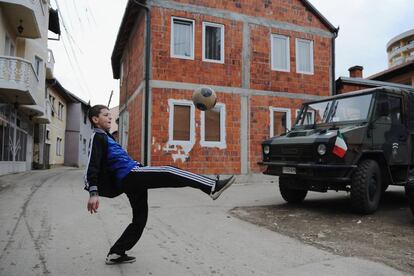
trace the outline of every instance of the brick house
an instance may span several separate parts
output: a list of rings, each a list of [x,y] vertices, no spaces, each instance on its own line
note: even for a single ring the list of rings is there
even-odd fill
[[[290,129],[295,119],[297,111],[303,101],[334,94],[334,45],[338,30],[306,0],[273,1],[265,0],[258,1],[246,0],[230,1],[184,0],[168,1],[154,0],[150,1],[128,1],[112,54],[113,77],[120,80],[120,99],[119,136],[120,142],[135,159],[151,165],[175,165],[201,174],[246,174],[257,173],[262,170],[256,163],[261,160],[261,141]],[[206,112],[197,111],[191,101],[192,91],[203,84],[213,88],[218,96],[218,103],[214,110]]]
[[[402,64],[394,66],[383,71],[377,73],[367,78],[363,78],[363,66],[354,66],[348,69],[350,73],[349,77],[339,77],[336,81],[336,89],[337,93],[344,93],[364,89],[383,86],[387,86],[405,89],[412,89],[414,85],[414,61],[409,61]]]

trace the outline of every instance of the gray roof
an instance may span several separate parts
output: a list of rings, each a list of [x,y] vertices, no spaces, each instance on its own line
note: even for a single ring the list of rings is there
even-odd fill
[[[337,81],[338,82],[343,83],[347,83],[361,85],[376,87],[380,87],[384,86],[397,88],[406,89],[414,89],[414,86],[400,84],[396,83],[380,81],[364,79],[365,78],[359,78],[343,77],[339,77]]]

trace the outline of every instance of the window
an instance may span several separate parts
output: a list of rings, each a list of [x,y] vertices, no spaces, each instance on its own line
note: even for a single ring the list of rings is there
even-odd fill
[[[285,133],[291,129],[291,113],[290,109],[284,108],[278,108],[270,107],[270,137],[276,136]]]
[[[203,22],[203,38],[202,47],[203,57],[203,61],[208,61],[213,62],[224,63],[224,27],[223,25],[205,22]]]
[[[54,116],[55,114],[55,97],[51,95],[49,95],[49,100],[51,108],[51,115]]]
[[[289,37],[285,36],[272,34],[271,37],[271,64],[272,70],[274,70],[288,72],[290,71],[290,56],[289,41]]]
[[[172,57],[188,59],[194,59],[194,21],[192,20],[178,18],[172,17],[171,46],[171,55]]]
[[[61,156],[63,151],[62,148],[62,138],[58,137],[57,136],[56,147],[56,154],[57,156]]]
[[[314,73],[313,56],[313,42],[309,40],[297,39],[296,40],[296,69],[297,73],[309,74],[313,74]]]
[[[63,104],[59,102],[58,105],[58,117],[61,121],[63,118],[63,110],[64,106]]]
[[[42,65],[42,61],[43,63],[42,59],[36,56],[35,57],[35,62],[34,66],[35,72],[38,77],[40,76]]]
[[[201,112],[201,140],[200,145],[206,147],[214,147],[225,148],[226,144],[225,120],[226,118],[225,105],[221,104],[217,104],[213,109],[207,111]]]
[[[4,55],[7,56],[14,56],[15,54],[15,46],[9,36],[6,34],[5,38],[5,42]]]
[[[315,115],[314,111],[307,111],[305,116],[303,122],[300,122],[299,125],[307,125],[314,124],[315,120]],[[299,109],[297,109],[296,112],[296,119],[298,118],[301,110]],[[318,122],[320,122],[319,119]]]
[[[377,97],[377,104],[375,112],[375,117],[377,122],[383,123],[402,124],[401,107],[401,98],[380,93]]]
[[[193,103],[191,101],[177,100],[171,100],[170,98],[169,103],[170,116],[169,119],[169,137],[170,143],[177,144],[185,144],[194,143],[195,137],[195,112]]]
[[[50,130],[46,130],[46,139],[49,140],[50,140]]]
[[[87,145],[86,147],[87,143],[87,140],[85,139],[83,139],[83,154],[86,154],[87,152]]]

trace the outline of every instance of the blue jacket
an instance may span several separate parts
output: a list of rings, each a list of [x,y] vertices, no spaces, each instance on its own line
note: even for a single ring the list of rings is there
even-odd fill
[[[95,128],[90,140],[89,149],[89,159],[85,175],[85,188],[91,195],[98,195],[106,197],[115,197],[122,193],[121,184],[122,181],[129,172],[135,167],[141,165],[133,160],[127,153],[115,140],[110,134],[99,128]]]

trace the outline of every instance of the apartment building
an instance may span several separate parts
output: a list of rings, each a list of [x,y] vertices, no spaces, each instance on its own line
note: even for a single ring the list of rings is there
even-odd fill
[[[49,150],[49,162],[48,166],[52,167],[62,165],[78,167],[82,168],[86,166],[88,161],[88,148],[92,131],[92,127],[88,119],[87,114],[90,105],[67,90],[62,85],[57,79],[49,79],[47,82],[48,93],[52,109],[52,122],[47,127],[46,133],[49,135],[46,140]]]
[[[24,171],[32,168],[32,164],[38,162],[42,157],[42,150],[39,142],[43,133],[43,125],[50,122],[50,115],[47,111],[45,81],[47,73],[52,74],[53,66],[53,60],[48,58],[50,54],[47,47],[49,29],[59,33],[59,23],[56,12],[50,8],[49,1],[45,0],[10,0],[8,1],[0,1],[0,123],[0,174]]]
[[[349,77],[339,77],[336,81],[337,93],[344,93],[362,89],[383,86],[388,86],[406,89],[412,89],[414,85],[414,29],[395,36],[386,44],[386,49],[388,56],[388,68],[366,78],[363,75],[363,67],[358,65],[349,68]]]
[[[179,0],[149,0],[145,1],[128,1],[112,54],[113,77],[120,80],[119,128],[120,142],[134,158],[144,163],[154,165],[175,165],[201,174],[250,174],[262,171],[257,162],[261,160],[261,141],[287,131],[293,124],[299,107],[303,101],[333,94],[334,86],[334,45],[338,30],[307,0],[277,1],[262,1],[240,0],[235,1]],[[212,87],[218,95],[218,103],[212,111],[202,112],[196,109],[191,100],[192,90],[205,85]]]

